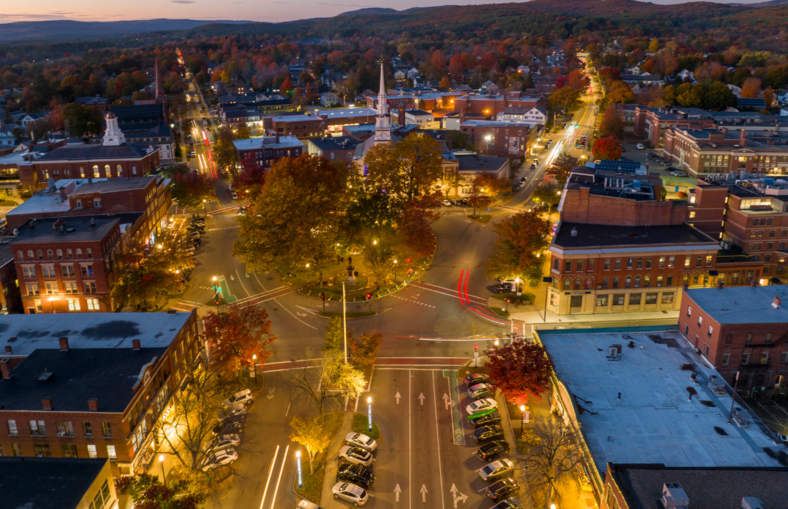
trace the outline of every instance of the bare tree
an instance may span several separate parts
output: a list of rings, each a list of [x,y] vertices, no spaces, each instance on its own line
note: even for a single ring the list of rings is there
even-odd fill
[[[307,396],[317,405],[321,419],[324,413],[325,404],[331,400],[341,401],[348,397],[355,397],[363,393],[366,385],[363,373],[353,366],[345,363],[341,356],[337,355],[321,361],[317,360],[312,362],[300,369],[293,371],[290,378],[290,385],[299,392]],[[310,358],[309,352],[305,353],[305,358]]]
[[[544,507],[549,507],[552,500],[561,501],[561,492],[557,489],[572,478],[572,472],[580,462],[580,452],[572,436],[573,431],[561,421],[557,421],[550,417],[537,417],[533,424],[529,426],[528,441],[531,445],[528,451],[522,455],[521,461],[525,463],[530,491],[533,499],[544,501]]]

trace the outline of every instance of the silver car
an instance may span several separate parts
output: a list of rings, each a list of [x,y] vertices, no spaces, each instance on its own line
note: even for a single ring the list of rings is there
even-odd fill
[[[346,462],[356,464],[360,464],[364,466],[369,466],[373,460],[372,455],[369,451],[356,447],[346,446],[341,448],[339,453],[340,459]]]
[[[491,387],[487,384],[483,383],[479,383],[474,385],[470,387],[467,394],[469,398],[473,399],[477,399],[487,397],[491,395],[492,393]]]
[[[333,485],[332,492],[334,499],[338,500],[342,500],[349,503],[355,507],[362,506],[368,501],[368,494],[366,490],[354,484],[344,482],[340,482]]]
[[[485,481],[493,480],[508,475],[514,471],[514,464],[512,460],[505,458],[503,459],[497,460],[486,465],[486,466],[479,470],[480,477]]]
[[[373,439],[366,435],[359,433],[351,432],[346,435],[345,444],[351,446],[360,448],[370,452],[376,450],[377,446],[377,442]]]

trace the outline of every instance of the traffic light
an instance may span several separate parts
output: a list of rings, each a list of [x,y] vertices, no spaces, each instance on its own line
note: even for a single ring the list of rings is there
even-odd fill
[[[410,263],[411,262],[411,258],[407,258],[407,262]]]
[[[478,343],[474,345],[474,350],[477,351],[478,351]]]
[[[321,300],[325,300],[325,294],[321,292],[320,296]]]
[[[371,300],[372,296],[371,292],[366,294],[366,299],[369,300]]]

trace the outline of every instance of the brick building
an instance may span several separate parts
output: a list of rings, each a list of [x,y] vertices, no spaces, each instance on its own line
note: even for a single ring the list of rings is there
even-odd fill
[[[634,120],[634,135],[645,138],[652,148],[663,149],[665,140],[665,132],[672,127],[699,129],[710,128],[714,126],[714,119],[712,113],[696,108],[651,108],[640,106],[635,109]]]
[[[114,115],[111,111],[106,116],[107,127],[102,144],[85,144],[74,146],[63,146],[47,152],[39,157],[34,156],[18,166],[21,186],[40,189],[46,186],[48,179],[58,180],[62,178],[131,178],[147,176],[160,166],[160,149],[152,143],[127,143]]]
[[[735,382],[735,373],[740,372],[738,390],[775,391],[786,394],[788,370],[788,311],[782,303],[788,304],[788,287],[781,285],[764,286],[724,287],[687,290],[682,299],[679,320],[680,331],[701,353],[732,386]]]
[[[264,128],[279,136],[294,136],[299,139],[303,139],[323,136],[326,128],[323,118],[317,115],[303,115],[296,115],[269,117],[264,117],[263,122]]]
[[[502,157],[517,158],[528,156],[535,142],[542,132],[541,126],[537,126],[524,122],[515,122],[476,120],[467,120],[461,123],[460,131],[470,137],[473,142],[474,152]]]
[[[342,136],[338,137],[312,138],[307,140],[307,153],[324,157],[332,161],[340,161],[350,165],[354,159],[356,152],[356,147],[362,144],[362,141],[349,136]]]
[[[114,307],[110,297],[113,263],[122,248],[122,240],[127,234],[132,237],[142,228],[144,222],[142,213],[124,214],[70,218],[55,218],[33,219],[18,228],[18,234],[10,244],[13,249],[25,314],[113,311]]]
[[[19,284],[17,276],[12,247],[8,243],[0,244],[0,306],[0,314],[17,313],[23,313],[23,308]]]
[[[387,91],[387,101],[390,110],[398,110],[402,108],[420,108],[431,111],[438,109],[453,109],[457,100],[461,97],[465,96],[465,92],[453,91],[444,92],[432,91],[406,90]],[[377,108],[378,96],[371,96],[366,98],[367,106],[374,109]]]
[[[272,136],[257,137],[241,140],[234,140],[233,143],[236,150],[238,163],[239,167],[247,156],[251,157],[258,165],[265,166],[269,166],[284,157],[297,157],[304,153],[305,147],[303,143],[295,136],[282,136],[278,135]]]
[[[507,93],[495,95],[488,95],[470,94],[459,97],[454,100],[454,104],[453,111],[465,114],[467,116],[472,116],[490,119],[496,118],[499,113],[503,113],[508,108],[533,108],[537,106],[547,106],[546,97],[541,95],[527,96],[522,95],[518,92],[507,92]]]
[[[169,414],[170,397],[179,387],[185,375],[182,365],[200,351],[196,327],[196,313],[114,313],[74,316],[60,314],[35,317],[12,315],[0,318],[5,327],[0,342],[6,351],[0,365],[3,378],[0,382],[0,446],[6,455],[78,458],[110,458],[115,473],[127,474],[140,471],[153,457],[151,443]],[[64,331],[59,339],[51,331]]]
[[[745,174],[738,180],[733,173],[722,177],[709,177],[699,181],[690,196],[687,222],[729,246],[736,246],[759,259],[764,265],[760,284],[777,283],[786,280],[786,259],[788,255],[788,182],[772,178],[752,178]]]
[[[360,125],[368,123],[374,123],[376,112],[370,108],[350,108],[348,109],[335,109],[320,111],[316,112],[318,116],[324,120],[323,124],[327,133],[341,133],[345,126]]]

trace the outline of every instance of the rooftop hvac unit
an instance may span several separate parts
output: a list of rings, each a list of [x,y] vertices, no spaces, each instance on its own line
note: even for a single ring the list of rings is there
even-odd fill
[[[663,485],[661,501],[665,509],[689,509],[689,499],[686,493],[678,483],[664,483]]]
[[[741,503],[741,509],[763,509],[763,505],[761,500],[756,497],[743,497]]]

